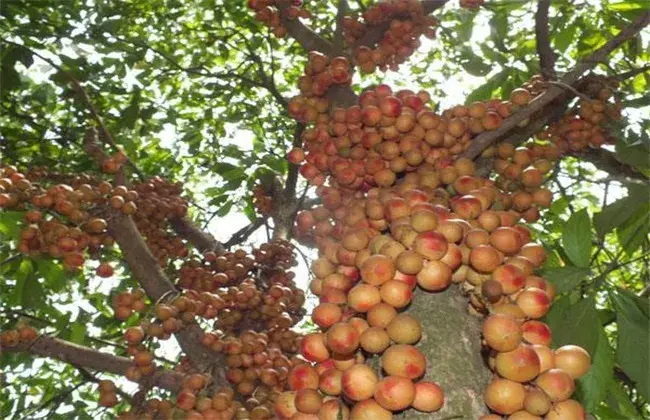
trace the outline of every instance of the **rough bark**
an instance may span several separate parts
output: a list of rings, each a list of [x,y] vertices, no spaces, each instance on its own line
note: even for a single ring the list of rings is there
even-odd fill
[[[121,375],[125,375],[127,369],[134,364],[130,359],[105,353],[56,338],[42,336],[29,343],[25,343],[15,347],[3,348],[3,352],[28,352],[35,355],[52,358],[84,368]],[[151,383],[155,386],[174,392],[180,390],[183,378],[183,374],[163,369],[158,369],[151,378]]]
[[[467,312],[468,300],[461,292],[457,285],[453,285],[442,293],[429,293],[418,290],[415,294],[413,301],[406,311],[419,319],[423,328],[423,336],[418,346],[425,356],[428,363],[424,380],[436,381],[445,391],[445,403],[442,409],[435,413],[420,413],[414,410],[407,410],[399,416],[405,419],[424,419],[439,420],[451,418],[476,419],[486,412],[482,394],[489,381],[491,374],[481,355],[481,320]]]

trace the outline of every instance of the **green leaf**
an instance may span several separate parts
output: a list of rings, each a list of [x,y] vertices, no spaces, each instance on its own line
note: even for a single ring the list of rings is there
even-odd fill
[[[583,281],[588,278],[591,271],[590,269],[571,266],[566,266],[562,267],[545,269],[542,274],[546,279],[555,285],[556,293],[560,294],[568,292],[572,290]]]
[[[39,282],[37,277],[32,273],[25,282],[24,289],[22,296],[22,306],[24,307],[33,309],[37,308],[41,309],[44,305],[44,298],[45,294],[42,286]]]
[[[589,267],[592,245],[592,236],[590,219],[586,209],[582,209],[571,216],[564,227],[562,233],[562,242],[563,248],[571,262],[578,267]]]
[[[648,314],[648,303],[646,299],[639,298],[630,292],[619,288],[609,295],[617,313],[618,329],[616,355],[616,362],[635,383],[637,389],[646,400],[650,400],[650,378],[647,373],[650,365],[650,318]]]
[[[0,232],[4,235],[11,239],[16,240],[20,237],[20,233],[24,220],[25,212],[15,211],[11,211],[3,210],[0,214]]]
[[[568,47],[574,39],[579,25],[573,24],[569,24],[553,38],[554,45],[559,52],[565,52]]]
[[[648,187],[632,185],[628,187],[628,195],[604,207],[601,212],[597,213],[594,217],[594,225],[599,236],[602,236],[628,220],[637,210],[639,206],[646,203],[650,192]]]
[[[611,415],[605,416],[604,414],[601,418],[607,419],[608,418],[622,418],[629,419],[636,418],[638,415],[636,408],[630,400],[630,396],[621,386],[617,381],[610,381],[610,386],[605,400],[610,410],[616,410],[616,416]],[[599,414],[600,410],[596,410],[595,414]],[[598,409],[603,408],[602,404]]]
[[[16,283],[10,292],[8,302],[13,306],[17,306],[22,304],[25,286],[28,282],[28,279],[33,276],[33,271],[34,271],[32,262],[29,259],[23,258],[15,274],[15,279]]]
[[[590,353],[592,364],[589,371],[581,378],[577,382],[577,391],[579,396],[579,400],[585,407],[588,412],[593,412],[603,400],[607,394],[610,384],[613,380],[614,354],[606,335],[604,328],[601,326],[597,328],[597,341],[595,351]]]
[[[38,272],[45,280],[46,285],[54,292],[62,290],[65,286],[66,273],[65,272],[61,265],[48,258],[40,258],[36,260]]]
[[[553,332],[553,346],[558,347],[570,344],[581,346],[591,354],[594,354],[598,343],[598,329],[602,327],[595,321],[598,315],[595,306],[594,298],[590,297],[581,300],[572,305],[566,303],[562,305],[554,304],[546,317],[546,321]]]
[[[499,89],[502,82],[506,80],[509,76],[511,69],[507,68],[492,76],[481,86],[476,89],[466,97],[466,104],[470,104],[476,101],[488,99],[492,97],[494,92]]]
[[[81,322],[76,322],[71,325],[70,331],[70,341],[79,344],[83,344],[87,329],[85,324]]]
[[[632,256],[648,237],[648,232],[650,229],[650,203],[646,202],[638,207],[631,217],[616,229],[618,239],[623,248],[628,256]]]

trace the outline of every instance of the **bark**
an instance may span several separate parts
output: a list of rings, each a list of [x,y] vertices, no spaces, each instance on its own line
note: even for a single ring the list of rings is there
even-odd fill
[[[423,336],[417,346],[424,353],[428,364],[424,379],[436,382],[444,389],[445,403],[442,409],[435,413],[420,413],[414,410],[406,410],[398,417],[406,419],[424,419],[439,420],[451,418],[475,419],[486,413],[482,394],[490,379],[491,373],[481,355],[481,319],[471,315],[467,311],[468,301],[457,285],[453,285],[442,293],[430,293],[419,290],[415,293],[413,301],[406,311],[420,320],[423,330]]]
[[[53,337],[42,336],[29,343],[25,343],[15,347],[3,348],[3,352],[28,352],[32,354],[51,358],[80,367],[124,376],[127,370],[134,363],[130,359],[109,354]],[[158,369],[151,378],[151,383],[156,386],[174,392],[179,391],[182,384],[183,374],[163,369]],[[150,378],[142,378],[147,381]]]
[[[177,235],[185,239],[197,249],[201,253],[209,251],[213,251],[219,255],[223,254],[225,250],[224,246],[220,243],[210,234],[201,230],[195,226],[185,217],[181,218],[177,217],[170,220],[170,225]]]

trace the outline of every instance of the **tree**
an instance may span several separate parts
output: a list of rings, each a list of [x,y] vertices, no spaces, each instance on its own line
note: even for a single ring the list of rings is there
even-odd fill
[[[448,1],[328,1],[306,4],[270,0],[177,2],[163,0],[120,4],[43,1],[2,3],[2,175],[0,179],[0,244],[3,390],[0,406],[9,418],[83,418],[103,413],[94,401],[128,415],[172,411],[183,418],[268,418],[271,411],[314,411],[322,401],[315,391],[279,392],[321,384],[321,390],[338,396],[342,373],[355,386],[343,385],[346,405],[362,399],[352,411],[383,416],[389,408],[404,418],[477,418],[490,410],[503,415],[522,409],[523,383],[532,383],[526,408],[543,415],[548,393],[557,400],[547,419],[563,410],[579,410],[569,396],[597,418],[639,418],[649,415],[648,354],[649,207],[648,202],[648,9],[641,1],[571,3]],[[306,281],[291,273],[292,252],[302,254],[312,268],[308,305],[312,315],[303,323]],[[417,356],[409,370],[400,368],[415,342],[427,365],[421,380]],[[225,221],[243,212],[248,223],[222,241]],[[345,405],[327,402],[320,418],[345,418]],[[266,230],[269,242],[237,250]],[[438,384],[415,386],[403,376]],[[446,398],[441,410],[435,403],[441,388]],[[347,354],[364,354],[367,367]],[[500,398],[494,389],[511,390],[509,398]],[[544,375],[540,365],[562,368]],[[319,366],[299,362],[298,353]],[[509,326],[515,338],[502,335]]]

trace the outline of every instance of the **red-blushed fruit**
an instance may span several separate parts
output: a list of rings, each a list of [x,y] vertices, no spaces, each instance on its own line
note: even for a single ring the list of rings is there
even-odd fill
[[[480,245],[470,251],[469,258],[470,265],[477,271],[481,273],[488,273],[492,272],[501,265],[502,259],[497,250],[493,247],[489,245]]]
[[[531,320],[523,323],[521,327],[522,332],[524,340],[531,344],[538,344],[542,345],[549,346],[552,340],[551,331],[547,324],[540,321],[535,320]]]
[[[427,382],[426,381],[415,384],[415,396],[411,406],[417,410],[423,412],[433,412],[439,410],[444,405],[444,391],[439,385],[433,382]]]
[[[526,395],[524,399],[524,409],[530,413],[534,415],[540,416],[544,415],[548,412],[551,407],[551,400],[544,392],[537,388],[532,387],[527,390]]]
[[[370,366],[363,364],[356,364],[344,371],[342,378],[342,391],[345,396],[354,401],[361,401],[372,397],[375,391],[379,379],[376,373]]]
[[[349,306],[357,312],[364,313],[377,304],[381,302],[381,296],[380,291],[377,287],[370,284],[363,283],[359,283],[348,292],[347,301]]]
[[[399,314],[390,322],[386,328],[387,333],[392,340],[398,344],[415,344],[421,338],[422,332],[422,328],[420,322],[412,316],[407,314]]]
[[[394,278],[396,269],[393,260],[386,256],[378,254],[370,257],[365,260],[361,268],[360,272],[362,280],[372,285],[378,286]]]
[[[516,293],[524,287],[525,281],[525,277],[522,271],[514,265],[506,264],[497,267],[492,273],[491,278],[501,284],[503,293],[508,295]]]
[[[382,407],[373,399],[368,399],[354,404],[350,413],[350,420],[391,420],[393,417],[392,412]]]
[[[408,305],[411,301],[413,293],[412,288],[406,283],[395,280],[390,280],[380,286],[380,293],[382,301],[396,308],[402,308]]]
[[[563,370],[569,374],[574,379],[578,379],[587,373],[591,365],[591,359],[589,353],[581,347],[573,345],[565,345],[555,350],[554,355],[555,367]]]
[[[107,278],[112,276],[114,272],[114,271],[111,265],[107,263],[102,263],[97,267],[96,272],[96,274],[100,277]]]
[[[362,332],[360,339],[360,346],[366,351],[370,353],[376,353],[374,354],[382,353],[390,344],[391,339],[388,333],[384,329],[376,327],[372,327]]]
[[[313,362],[322,362],[329,359],[330,355],[325,342],[325,335],[322,333],[313,333],[304,337],[302,341],[301,340],[300,351],[301,355],[306,359]]]
[[[350,411],[348,407],[337,399],[332,399],[323,402],[319,411],[318,416],[319,420],[350,420]]]
[[[188,411],[193,409],[196,402],[196,395],[189,391],[183,391],[178,394],[176,402],[177,406],[183,410]]]
[[[281,419],[288,419],[292,416],[298,412],[295,405],[296,391],[286,391],[279,394],[275,402],[274,409],[276,415]]]
[[[344,322],[339,322],[330,327],[326,334],[326,342],[329,349],[335,353],[342,354],[347,354],[351,353],[357,349],[359,345],[359,333],[354,327]]]
[[[125,331],[124,336],[125,340],[130,344],[133,345],[141,343],[144,338],[145,334],[143,329],[139,326],[133,326],[135,327],[130,327]]]
[[[312,319],[314,323],[323,329],[327,329],[332,325],[340,321],[342,317],[342,311],[339,305],[331,303],[321,303],[313,309],[312,314]]]
[[[317,390],[309,389],[306,388],[296,392],[295,405],[298,410],[303,413],[309,414],[313,414],[317,413],[320,409],[322,404],[322,398],[320,394]]]
[[[370,326],[382,328],[386,328],[390,323],[397,315],[396,309],[390,305],[382,302],[372,307],[367,313],[366,318]]]
[[[527,317],[532,318],[541,318],[547,313],[550,307],[551,303],[545,291],[537,288],[527,288],[517,295],[516,304],[520,307]]]
[[[488,346],[500,352],[506,352],[514,350],[521,343],[522,337],[522,333],[520,325],[514,317],[502,314],[493,314],[486,319],[483,325],[483,336]]]
[[[573,393],[575,389],[575,384],[573,378],[566,372],[560,369],[554,368],[540,374],[535,381],[535,384],[548,395],[552,402],[558,402],[568,399]]]
[[[389,347],[383,354],[381,358],[381,364],[384,371],[390,375],[407,377],[414,380],[420,377],[424,374],[426,367],[426,359],[422,353],[416,348],[410,345],[397,344]]]
[[[442,261],[433,260],[431,261],[426,261],[421,271],[416,275],[417,282],[419,286],[428,291],[440,291],[446,289],[452,282],[452,269]]]
[[[544,372],[550,369],[555,368],[555,364],[553,352],[548,346],[536,344],[533,344],[532,347],[537,354],[540,360],[540,373]]]
[[[343,372],[336,368],[332,368],[327,370],[320,375],[319,386],[320,391],[328,395],[334,396],[338,396],[342,391],[342,380]]]
[[[415,386],[411,380],[407,378],[396,376],[388,376],[384,378],[377,384],[374,395],[375,400],[383,407],[391,411],[398,411],[409,407],[413,401],[415,396]]]
[[[487,406],[494,412],[505,415],[511,414],[522,409],[525,396],[525,387],[520,383],[500,378],[494,378],[486,388],[484,392],[484,400]]]
[[[499,375],[507,379],[518,382],[527,382],[535,378],[540,373],[540,361],[538,355],[531,346],[524,344],[520,344],[517,348],[511,351],[498,353],[495,359],[496,370]]]
[[[490,243],[497,249],[507,255],[513,255],[519,252],[523,244],[517,230],[511,227],[500,227],[491,232],[490,237]]]
[[[302,364],[297,366],[296,366],[290,371],[287,379],[287,383],[290,390],[296,391],[307,388],[317,390],[319,385],[319,376],[314,367],[307,364]]]
[[[586,419],[586,413],[584,409],[581,404],[574,400],[570,399],[564,401],[556,403],[551,408],[544,419],[548,420],[582,420]]]
[[[446,254],[448,245],[447,239],[440,233],[432,231],[426,231],[428,232],[423,232],[417,235],[413,244],[413,249],[426,258],[430,260],[439,260]]]

